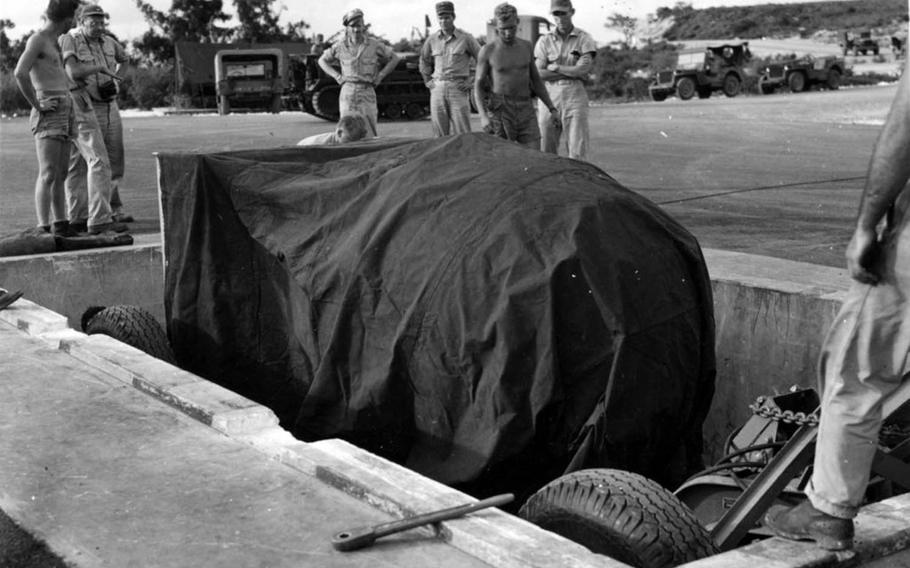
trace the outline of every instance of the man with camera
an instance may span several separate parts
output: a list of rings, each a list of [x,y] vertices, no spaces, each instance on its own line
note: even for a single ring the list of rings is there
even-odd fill
[[[76,142],[71,152],[66,188],[71,224],[77,231],[84,230],[95,233],[111,230],[121,232],[126,230],[125,222],[133,221],[130,216],[123,213],[118,184],[124,175],[124,157],[122,123],[116,99],[118,91],[119,73],[128,59],[125,50],[106,30],[108,14],[98,5],[84,5],[79,15],[79,27],[60,37],[59,42],[67,72],[73,82],[71,88],[76,114]]]

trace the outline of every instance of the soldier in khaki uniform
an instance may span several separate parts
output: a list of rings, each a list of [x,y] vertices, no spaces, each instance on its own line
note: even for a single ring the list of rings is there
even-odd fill
[[[552,0],[551,12],[556,23],[555,30],[539,38],[534,51],[537,67],[551,99],[559,111],[559,118],[562,125],[561,129],[552,126],[552,116],[548,109],[539,106],[538,117],[541,133],[541,151],[558,153],[561,135],[565,133],[569,158],[586,160],[589,141],[588,102],[584,81],[592,67],[596,46],[590,35],[574,26],[572,21],[575,11],[570,0]]]
[[[454,25],[455,17],[454,4],[448,1],[436,3],[436,11],[441,30],[430,35],[423,45],[420,56],[420,71],[431,94],[430,102],[433,131],[436,137],[470,132],[470,97],[474,86],[470,79],[471,61],[476,61],[481,47],[474,37]]]
[[[369,126],[369,134],[374,137],[378,135],[377,123],[378,115],[375,88],[397,66],[399,58],[389,46],[366,34],[363,11],[355,9],[344,15],[345,37],[334,44],[320,56],[318,63],[325,73],[334,78],[341,86],[339,101],[340,116],[355,113],[361,114],[366,118]],[[340,71],[333,66],[340,65]]]

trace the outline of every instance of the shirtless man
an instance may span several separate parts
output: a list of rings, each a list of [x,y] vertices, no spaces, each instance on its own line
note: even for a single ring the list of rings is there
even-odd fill
[[[532,148],[540,148],[540,132],[538,126],[535,107],[531,100],[531,88],[550,112],[554,128],[560,128],[559,115],[549,96],[541,79],[534,59],[530,42],[517,37],[518,16],[515,8],[506,2],[495,7],[494,16],[496,21],[498,37],[482,47],[478,58],[474,89],[482,126],[484,131]],[[488,81],[492,86],[488,108],[482,103],[485,97],[484,86]]]
[[[67,85],[67,79],[57,42],[59,36],[73,27],[79,0],[50,0],[45,13],[46,20],[44,26],[27,40],[26,46],[17,63],[14,73],[19,89],[32,107],[29,123],[35,139],[39,170],[35,188],[35,202],[39,228],[66,236],[74,236],[67,219],[64,185],[68,170],[70,137],[73,126],[73,108]]]

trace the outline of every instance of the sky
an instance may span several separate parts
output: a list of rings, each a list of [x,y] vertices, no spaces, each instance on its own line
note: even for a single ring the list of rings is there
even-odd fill
[[[359,8],[364,11],[366,22],[371,25],[372,32],[394,43],[402,38],[409,38],[414,27],[423,32],[424,14],[428,14],[435,27],[434,1],[394,0],[339,0],[329,3],[319,0],[276,0],[274,7],[285,6],[281,18],[282,23],[303,19],[311,25],[310,34],[322,33],[326,38],[341,29],[341,16],[350,9]],[[590,33],[598,44],[602,45],[621,37],[617,32],[608,30],[604,25],[610,15],[617,13],[638,18],[655,13],[658,7],[675,5],[678,0],[574,0],[576,26]],[[99,0],[100,5],[110,14],[110,29],[123,41],[137,39],[149,28],[133,0]],[[11,20],[16,27],[6,33],[12,40],[42,26],[42,13],[46,6],[46,0],[5,0],[0,11],[0,18]],[[501,1],[455,0],[456,25],[476,36],[485,35],[486,21],[492,17],[493,8]],[[767,2],[752,0],[687,0],[696,9],[719,6],[752,5],[766,3],[794,3],[802,0],[774,0]],[[520,14],[547,15],[549,0],[510,0]],[[171,7],[171,0],[149,0],[154,7],[163,11]],[[232,13],[233,0],[224,0],[225,12]]]

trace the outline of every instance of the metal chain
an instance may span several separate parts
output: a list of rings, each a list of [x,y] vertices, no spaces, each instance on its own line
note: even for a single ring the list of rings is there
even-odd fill
[[[789,424],[816,426],[818,425],[818,416],[814,413],[795,412],[788,410],[782,410],[774,404],[765,404],[771,402],[770,397],[759,396],[754,403],[749,406],[754,415],[778,422]]]

